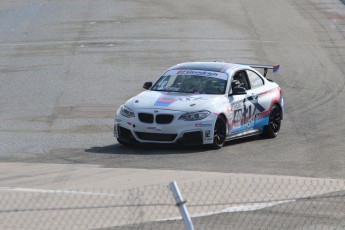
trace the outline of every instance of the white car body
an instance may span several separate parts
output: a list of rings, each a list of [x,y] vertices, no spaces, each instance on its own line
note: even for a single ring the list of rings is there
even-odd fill
[[[208,94],[196,92],[191,93],[147,90],[135,96],[129,100],[117,110],[115,119],[114,130],[114,135],[121,143],[171,143],[194,144],[213,144],[216,120],[221,115],[226,121],[226,140],[263,133],[265,127],[269,122],[269,117],[271,109],[274,103],[281,108],[283,114],[283,101],[280,88],[277,84],[267,79],[254,69],[247,65],[237,64],[206,62],[207,63],[183,63],[173,67],[163,74],[161,78],[176,74],[203,76],[211,80],[218,79],[226,80],[225,92],[218,94]],[[232,89],[231,85],[235,74],[244,71],[251,71],[258,75],[263,81],[263,85],[259,87],[247,89],[246,94],[236,95],[231,95]],[[200,120],[185,120],[180,117],[185,114],[190,119],[207,116]],[[165,80],[159,84],[168,84]],[[173,87],[166,87],[166,89],[176,89]],[[247,80],[251,73],[247,72]],[[189,114],[202,111],[196,114]],[[268,68],[271,66],[263,66]]]

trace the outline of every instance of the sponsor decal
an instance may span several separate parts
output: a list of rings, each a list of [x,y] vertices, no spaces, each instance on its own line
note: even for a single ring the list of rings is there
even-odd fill
[[[161,128],[157,127],[146,127],[146,130],[151,131],[155,131],[160,132],[163,130]]]
[[[252,127],[254,125],[254,121],[255,120],[251,119],[247,121],[248,122],[244,124],[247,128]]]
[[[265,109],[258,101],[258,96],[252,96],[245,98],[243,102],[244,104],[247,99],[249,101],[254,105],[255,109],[259,110],[259,112],[261,112],[265,111]]]
[[[179,91],[179,88],[175,87],[166,87],[163,89],[167,90],[172,91]]]
[[[259,96],[249,96],[251,97],[244,98],[242,102],[242,107],[240,103],[236,103],[233,105],[234,111],[233,129],[234,128],[240,128],[243,123],[244,128],[249,128],[253,126],[254,124],[255,119],[258,119],[262,114],[265,110],[265,108],[260,104],[258,100]]]
[[[218,76],[218,73],[214,72],[203,71],[189,70],[180,70],[176,73],[178,74],[191,75],[197,75],[201,76],[214,77]]]
[[[127,122],[127,124],[131,126],[133,124],[131,122]]]
[[[265,111],[265,109],[258,101],[258,96],[251,96],[249,97],[244,99],[243,102],[243,109],[244,107],[243,116],[243,121],[246,127],[250,127],[254,125],[253,123],[255,119],[257,119],[260,115],[261,113]],[[246,101],[250,102],[250,104],[246,103]]]
[[[234,115],[233,126],[235,128],[239,128],[241,126],[242,116],[243,118],[243,113],[242,109],[237,109],[234,111]]]
[[[210,130],[206,130],[205,132],[205,136],[206,138],[211,136],[211,131]]]
[[[200,76],[211,77],[226,80],[228,79],[228,75],[225,73],[209,71],[197,70],[185,70],[181,69],[179,70],[171,70],[165,73],[164,76],[173,75],[195,75]]]
[[[195,123],[195,127],[208,127],[212,126],[212,124],[206,123]]]
[[[235,103],[233,106],[234,109],[240,109],[241,107],[240,103]]]

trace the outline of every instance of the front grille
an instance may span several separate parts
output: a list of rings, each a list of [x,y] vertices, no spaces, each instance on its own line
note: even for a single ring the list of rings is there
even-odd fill
[[[159,124],[167,124],[171,123],[174,117],[173,115],[161,114],[162,115],[157,115],[156,118],[156,123]]]
[[[139,113],[138,116],[139,116],[139,120],[142,122],[147,123],[153,123],[153,119],[154,120],[153,114],[145,113]]]
[[[148,141],[172,141],[176,138],[177,134],[166,134],[156,133],[152,133],[136,132],[137,135],[140,139]]]

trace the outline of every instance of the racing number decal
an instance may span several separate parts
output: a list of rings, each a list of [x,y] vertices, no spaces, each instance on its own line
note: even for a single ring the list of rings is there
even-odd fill
[[[237,128],[241,127],[241,123],[243,115],[242,109],[238,109],[234,110],[234,117],[233,124],[233,128]]]

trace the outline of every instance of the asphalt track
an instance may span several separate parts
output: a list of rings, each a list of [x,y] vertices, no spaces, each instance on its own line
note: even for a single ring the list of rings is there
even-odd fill
[[[345,77],[345,6],[339,0],[287,0],[179,1],[146,0],[142,1],[79,0],[73,1],[20,1],[0,0],[0,163],[13,162],[23,163],[66,164],[68,168],[76,164],[97,165],[108,168],[162,169],[194,171],[274,175],[322,178],[345,179]],[[111,134],[115,109],[129,98],[142,91],[142,82],[155,80],[164,70],[177,63],[188,61],[214,61],[268,64],[281,64],[279,74],[269,76],[282,86],[285,103],[285,114],[282,128],[278,138],[268,140],[255,137],[227,143],[221,150],[214,151],[198,147],[159,146],[125,147],[118,144]]]

